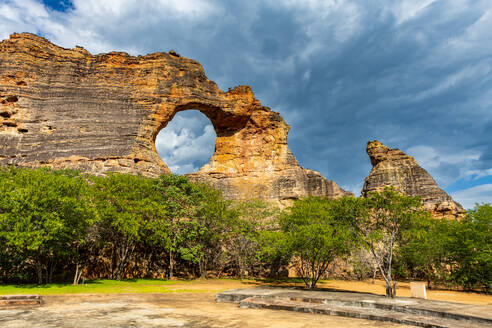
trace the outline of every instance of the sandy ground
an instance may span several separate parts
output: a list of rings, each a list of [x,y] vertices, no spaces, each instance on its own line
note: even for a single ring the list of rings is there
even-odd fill
[[[427,297],[431,300],[436,300],[454,302],[481,305],[492,305],[492,295],[487,295],[478,293],[443,290],[427,290]],[[365,292],[383,295],[385,294],[385,282],[380,280],[370,281],[359,282],[357,281],[343,281],[335,280],[333,281],[329,281],[320,285],[320,287],[351,291]],[[397,296],[404,297],[411,297],[410,288],[410,284],[407,282],[398,282],[397,287]]]
[[[0,309],[0,327],[11,328],[39,327],[46,328],[56,327],[93,328],[107,328],[196,327],[282,327],[289,328],[346,327],[350,328],[361,327],[373,328],[380,327],[408,327],[403,325],[358,319],[283,311],[248,309],[240,309],[237,304],[215,303],[215,294],[225,290],[239,288],[249,288],[266,284],[252,280],[237,281],[233,280],[202,280],[204,281],[181,282],[163,287],[168,293],[159,294],[66,295],[52,296],[43,296],[44,303],[41,307]],[[429,295],[431,299],[486,305],[492,305],[492,297],[480,294],[449,291],[430,291]],[[384,294],[384,282],[327,281],[319,286],[323,288]],[[399,283],[398,296],[410,296],[409,284]],[[183,294],[183,290],[190,291]]]
[[[215,303],[215,294],[201,293],[175,293],[177,294],[95,295],[45,296],[45,305],[36,308],[10,309],[0,310],[0,327],[11,328],[41,327],[45,328],[58,327],[95,328],[136,327],[140,328],[161,327],[246,327],[293,328],[344,327],[351,328],[362,327],[366,328],[387,327],[408,327],[403,325],[356,319],[323,315],[307,314],[285,311],[249,309],[240,309],[237,304]]]
[[[236,281],[234,280],[204,280],[202,281],[194,281],[193,284],[183,283],[179,283],[171,286],[167,289],[183,289],[217,293],[228,289],[243,288],[249,288],[257,286],[263,286],[268,285],[259,281],[251,280]],[[479,305],[492,305],[492,295],[487,295],[479,293],[455,291],[443,290],[427,290],[428,299]],[[385,286],[384,281],[380,280],[356,281],[330,280],[319,284],[320,288],[331,289],[345,291],[353,291],[377,294],[381,295],[385,295]],[[397,287],[397,296],[404,297],[411,297],[409,283],[405,282],[398,282]],[[300,287],[305,286],[301,282],[294,284],[280,284],[282,285],[290,285]]]

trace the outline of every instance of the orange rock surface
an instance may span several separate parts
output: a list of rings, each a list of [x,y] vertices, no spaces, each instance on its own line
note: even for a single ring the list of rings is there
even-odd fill
[[[61,48],[36,35],[25,33],[15,34],[0,43],[0,164],[34,167],[45,166],[76,169],[95,174],[103,174],[109,171],[155,176],[170,172],[155,150],[155,139],[159,131],[167,125],[178,111],[198,109],[209,118],[217,134],[216,149],[208,164],[189,176],[193,180],[207,182],[221,189],[226,197],[233,199],[260,198],[286,204],[293,199],[310,195],[332,198],[350,194],[317,172],[301,168],[287,145],[288,126],[279,114],[262,105],[248,86],[240,86],[225,92],[221,91],[214,82],[207,78],[202,67],[198,62],[180,56],[174,52],[158,53],[135,57],[120,52],[92,55],[81,47],[70,49]]]

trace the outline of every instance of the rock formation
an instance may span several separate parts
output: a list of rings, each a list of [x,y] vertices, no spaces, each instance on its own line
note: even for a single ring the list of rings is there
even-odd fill
[[[198,62],[179,56],[176,52],[158,53],[135,57],[120,52],[92,55],[81,47],[63,49],[36,35],[25,33],[15,34],[0,43],[0,164],[34,167],[45,166],[76,169],[96,174],[112,171],[153,176],[171,172],[155,151],[155,137],[180,110],[198,109],[211,120],[217,135],[215,151],[209,163],[195,173],[189,175],[191,179],[210,183],[222,190],[227,197],[234,199],[260,198],[282,202],[308,195],[317,195],[331,198],[349,194],[335,183],[324,178],[317,172],[301,168],[287,146],[288,126],[279,114],[260,104],[249,86],[240,86],[225,92],[221,91],[214,82],[209,80]]]
[[[427,171],[420,166],[414,158],[397,149],[392,149],[375,140],[368,142],[366,151],[370,158],[371,163],[373,167],[368,177],[366,177],[362,192],[362,196],[366,197],[369,192],[382,190],[385,186],[394,186],[399,190],[409,196],[419,196],[423,203],[424,207],[436,217],[442,217],[453,218],[457,217],[464,212],[462,207],[449,196],[446,192],[439,188],[437,184]]]

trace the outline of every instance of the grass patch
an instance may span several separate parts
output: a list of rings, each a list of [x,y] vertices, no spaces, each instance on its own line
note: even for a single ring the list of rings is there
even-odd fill
[[[247,288],[267,284],[262,279],[216,278],[210,279],[180,280],[146,279],[133,279],[120,281],[103,279],[93,280],[87,281],[83,284],[75,286],[70,283],[57,283],[41,285],[31,284],[14,285],[12,284],[0,284],[0,295],[32,294],[45,295],[94,294],[133,294],[156,293],[216,293],[235,288]]]
[[[34,294],[45,295],[68,294],[106,294],[129,293],[155,293],[178,292],[188,292],[191,290],[183,289],[178,289],[170,287],[176,284],[185,284],[192,283],[192,281],[179,281],[169,280],[147,279],[137,279],[117,281],[101,279],[97,280],[86,281],[86,283],[75,286],[69,283],[61,284],[56,283],[41,285],[0,285],[0,295],[15,294]]]

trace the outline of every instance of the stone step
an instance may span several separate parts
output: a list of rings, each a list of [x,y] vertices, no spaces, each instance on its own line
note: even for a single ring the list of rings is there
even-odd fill
[[[38,295],[0,295],[0,307],[24,306],[27,305],[40,305],[42,300],[40,296]]]
[[[487,327],[492,328],[491,324],[484,322],[480,322],[463,319],[442,318],[440,317],[408,313],[385,309],[366,307],[344,305],[330,304],[292,300],[289,298],[269,298],[253,296],[240,301],[240,308],[256,308],[282,310],[340,316],[397,323],[422,327],[437,328],[456,328]]]
[[[296,297],[288,297],[292,301],[298,301],[319,304],[326,304],[361,308],[376,309],[399,312],[410,314],[423,316],[457,320],[466,320],[472,322],[486,323],[492,325],[492,320],[487,318],[478,317],[468,314],[450,313],[437,308],[431,309],[416,305],[408,306],[405,300],[391,299],[387,302],[384,300],[377,301],[371,300],[349,300],[329,298],[313,297],[304,297],[300,298]],[[276,298],[274,296],[270,298]]]
[[[363,293],[359,293],[326,291],[311,291],[294,288],[280,288],[258,288],[230,290],[217,294],[216,298],[217,302],[230,302],[239,303],[243,300],[250,297],[260,297],[266,299],[275,299],[279,298],[294,301],[305,302],[319,304],[326,304],[373,309],[377,309],[404,313],[416,315],[458,320],[466,320],[470,322],[472,327],[474,322],[492,325],[492,307],[485,305],[476,305],[430,300],[401,297],[389,299],[382,296]]]

